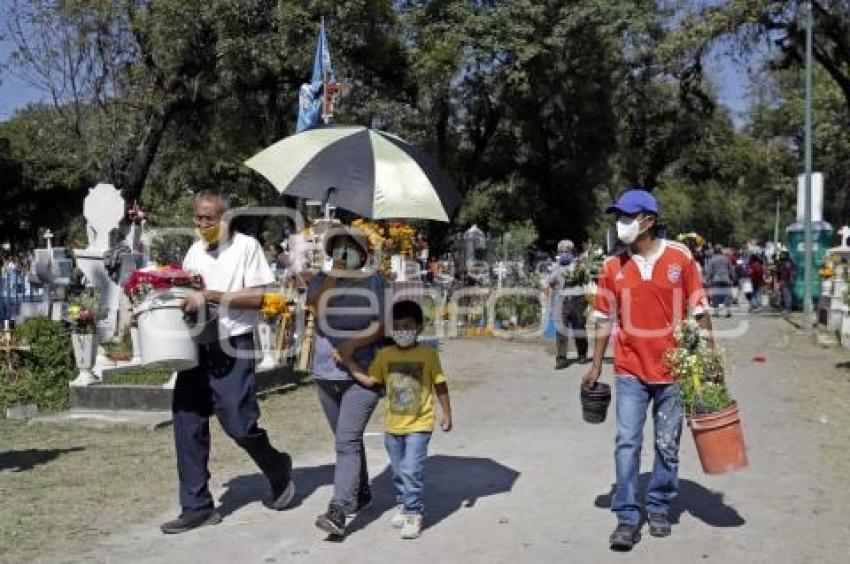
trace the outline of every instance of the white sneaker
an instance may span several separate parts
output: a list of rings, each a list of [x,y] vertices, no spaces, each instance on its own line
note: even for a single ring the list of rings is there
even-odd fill
[[[392,518],[390,522],[392,528],[397,529],[402,529],[405,523],[406,517],[403,509],[403,505],[398,505],[395,514]]]
[[[416,539],[421,535],[422,525],[422,515],[404,515],[405,518],[401,533],[401,539]]]

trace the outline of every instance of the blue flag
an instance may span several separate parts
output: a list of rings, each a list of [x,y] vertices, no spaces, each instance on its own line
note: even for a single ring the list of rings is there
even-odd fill
[[[323,107],[322,100],[324,93],[324,81],[326,77],[328,84],[335,84],[336,80],[331,61],[329,49],[324,26],[324,20],[322,19],[318,37],[312,74],[311,83],[302,85],[299,94],[299,111],[296,132],[300,132],[322,123],[322,111]]]

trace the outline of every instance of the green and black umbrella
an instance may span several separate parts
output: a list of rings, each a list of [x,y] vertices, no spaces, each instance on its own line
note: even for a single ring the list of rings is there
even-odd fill
[[[418,148],[391,134],[359,126],[341,126],[331,125],[314,128],[284,139],[260,152],[245,163],[270,181],[281,193],[299,197],[327,201],[336,206],[372,219],[406,218],[428,219],[447,222],[460,203],[461,198],[452,181],[429,156]]]

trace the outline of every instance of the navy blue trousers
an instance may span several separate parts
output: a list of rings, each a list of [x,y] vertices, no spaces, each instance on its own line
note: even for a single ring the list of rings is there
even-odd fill
[[[179,481],[180,504],[184,511],[213,508],[213,499],[208,488],[209,473],[208,464],[210,449],[209,417],[215,414],[225,432],[248,453],[268,479],[280,479],[288,469],[287,458],[272,446],[266,433],[258,424],[260,413],[255,393],[255,360],[253,354],[253,334],[248,334],[229,338],[230,345],[241,353],[239,358],[226,354],[219,343],[200,346],[198,367],[178,374],[173,395],[174,434]]]

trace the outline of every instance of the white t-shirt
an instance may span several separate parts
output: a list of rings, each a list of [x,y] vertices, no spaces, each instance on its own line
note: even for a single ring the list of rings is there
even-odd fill
[[[205,243],[201,241],[195,242],[188,251],[182,265],[185,270],[202,275],[206,289],[224,292],[234,292],[249,288],[266,286],[273,283],[275,279],[258,241],[252,237],[235,232],[229,242],[220,244],[216,249],[209,251]],[[240,335],[253,331],[259,320],[257,310],[233,309],[221,304],[219,308],[219,334],[222,338]]]

